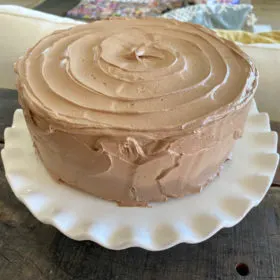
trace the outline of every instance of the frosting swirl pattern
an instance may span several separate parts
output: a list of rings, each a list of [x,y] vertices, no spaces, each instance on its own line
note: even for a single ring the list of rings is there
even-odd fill
[[[236,131],[241,133],[250,101],[257,85],[257,71],[248,57],[234,44],[217,37],[214,32],[197,25],[162,19],[148,19],[142,20],[130,19],[95,22],[56,32],[42,39],[19,60],[15,67],[18,74],[18,86],[21,102],[34,142],[43,161],[48,169],[63,181],[102,197],[127,203],[163,200],[170,196],[180,196],[190,191],[181,186],[179,190],[168,193],[167,187],[160,186],[160,193],[144,194],[140,198],[134,194],[144,186],[150,190],[159,187],[142,179],[132,188],[131,178],[142,178],[148,167],[157,174],[151,179],[158,185],[160,180],[173,173],[173,178],[180,178],[178,166],[187,166],[183,156],[199,159],[202,150],[212,151],[203,160],[201,157],[199,170],[204,174],[202,180],[199,173],[190,185],[188,178],[184,178],[181,184],[199,188],[204,185],[215,175],[230,151]],[[124,176],[131,179],[125,181],[128,195],[112,194],[99,194],[84,186],[94,182],[93,174],[106,174],[106,178],[115,178],[114,167],[128,165],[122,171]],[[77,153],[85,145],[93,154],[87,155],[83,151],[83,172],[70,180],[68,172],[57,163],[55,173],[51,165],[52,158],[48,154],[51,150],[61,156],[55,162],[64,162],[65,154]],[[209,170],[205,173],[205,160],[209,169],[209,161],[217,146],[226,142],[228,146]],[[103,167],[93,171],[89,166],[98,159]],[[82,183],[77,179],[80,175],[92,179]],[[67,142],[72,143],[67,151],[61,146]],[[140,166],[144,171],[137,177],[135,171]],[[222,130],[225,120],[230,128]],[[68,163],[74,168],[75,164],[68,159]],[[155,164],[152,168],[151,162],[156,160]],[[152,170],[157,165],[163,167]],[[198,146],[194,141],[200,141]]]
[[[119,20],[109,21],[102,21],[76,27],[66,31],[57,32],[39,42],[23,59],[20,71],[29,97],[39,107],[43,107],[47,114],[80,127],[110,128],[135,131],[153,131],[165,129],[179,129],[186,128],[190,122],[203,118],[214,113],[216,118],[222,117],[230,110],[234,110],[236,106],[243,105],[250,96],[248,88],[253,87],[255,72],[253,67],[242,52],[233,45],[218,38],[213,33],[200,26],[180,23],[168,20],[151,19],[147,20]]]

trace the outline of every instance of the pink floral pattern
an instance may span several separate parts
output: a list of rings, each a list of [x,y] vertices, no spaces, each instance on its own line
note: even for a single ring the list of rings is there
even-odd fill
[[[156,16],[161,14],[166,11],[184,6],[184,0],[153,0],[143,1],[131,0],[129,1],[125,0],[121,1],[99,0],[83,0],[80,4],[68,12],[67,15],[68,16],[76,18],[89,19],[103,19],[116,16],[135,17]]]

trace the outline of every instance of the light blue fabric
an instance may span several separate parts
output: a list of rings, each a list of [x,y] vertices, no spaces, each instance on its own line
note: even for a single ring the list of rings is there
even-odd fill
[[[246,4],[235,5],[227,4],[197,4],[199,5],[188,6],[174,10],[173,10],[162,15],[162,17],[169,18],[178,19],[176,20],[191,22],[203,25],[209,28],[217,29],[238,30],[248,29],[248,19],[252,12],[253,6]]]

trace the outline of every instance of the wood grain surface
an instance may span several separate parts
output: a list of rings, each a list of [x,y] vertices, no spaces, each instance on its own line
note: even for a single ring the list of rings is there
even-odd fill
[[[83,280],[91,279],[96,280],[119,279],[123,280],[144,279],[158,279],[217,280],[246,279],[255,280],[280,279],[280,188],[271,188],[261,205],[251,211],[247,217],[238,225],[233,228],[223,230],[206,242],[196,245],[182,244],[163,252],[149,252],[136,248],[120,251],[112,251],[105,249],[90,241],[78,242],[74,241],[64,236],[51,226],[45,225],[36,220],[25,207],[16,199],[6,181],[1,160],[0,168],[0,280],[26,280],[53,279],[64,280],[68,279]],[[4,128],[11,125],[14,110],[18,107],[16,91],[1,89],[0,94],[0,136],[3,143],[3,132]],[[244,264],[239,272],[249,275],[243,277],[237,272],[236,267],[240,263]],[[279,131],[280,123],[273,123],[272,127]],[[0,149],[4,146],[0,143]]]
[[[87,241],[81,242],[74,241],[64,236],[51,226],[40,223],[30,213],[15,197],[5,179],[2,163],[0,163],[0,274],[0,280],[38,280],[42,279],[73,280],[108,280],[112,279],[129,280],[150,280],[154,279],[187,280],[221,280],[244,279],[257,280],[280,279],[280,188],[272,188],[259,207],[253,209],[240,224],[232,228],[222,230],[208,241],[197,245],[181,244],[168,250],[160,252],[150,252],[137,248],[120,251],[107,250],[92,242]],[[240,276],[236,270],[236,266],[239,262],[248,265],[249,273],[246,277]]]
[[[15,109],[19,108],[19,106],[17,98],[17,93],[15,90],[1,89],[0,87],[0,143],[4,143],[3,135],[5,127],[10,126],[11,126],[12,122],[13,114],[15,110]]]
[[[51,226],[42,224],[33,217],[24,205],[17,200],[6,181],[1,159],[0,160],[0,280],[109,280],[113,279],[126,280],[155,280],[159,279],[168,280],[248,280],[280,280],[280,188],[272,187],[263,201],[258,207],[253,209],[240,224],[232,228],[222,230],[208,241],[197,245],[182,244],[162,252],[149,252],[136,248],[120,251],[112,251],[105,249],[90,241],[78,242],[74,241],[64,236]],[[19,107],[17,100],[17,93],[12,90],[0,89],[0,143],[4,141],[3,136],[4,128],[11,125],[14,110]],[[48,0],[35,9],[58,15],[65,15],[66,11],[75,6],[80,0]],[[280,133],[280,124],[275,123],[271,126]],[[273,182],[280,185],[280,171]],[[239,272],[236,271],[236,266],[241,263]],[[238,273],[247,274],[242,276]],[[0,144],[1,149],[4,145]]]
[[[48,0],[43,3],[35,8],[35,10],[42,11],[47,13],[54,14],[60,16],[65,16],[67,11],[71,9],[75,6],[81,1],[79,0]]]
[[[280,123],[278,122],[271,122],[271,128],[272,130],[277,132],[278,134],[278,152],[280,155]],[[273,183],[275,185],[280,186],[280,165],[279,163]]]

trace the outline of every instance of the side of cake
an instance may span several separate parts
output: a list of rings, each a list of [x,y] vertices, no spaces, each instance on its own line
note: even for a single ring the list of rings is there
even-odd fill
[[[56,32],[42,39],[20,59],[15,66],[18,77],[17,82],[20,100],[28,127],[38,154],[46,168],[53,177],[71,186],[85,191],[103,199],[115,201],[122,205],[137,205],[144,206],[153,201],[164,201],[171,197],[181,197],[187,194],[199,192],[218,175],[220,168],[231,152],[235,140],[241,136],[252,98],[257,87],[258,73],[250,59],[234,44],[217,37],[215,33],[197,25],[162,19],[131,19],[119,20],[115,19],[78,26],[68,30]]]

